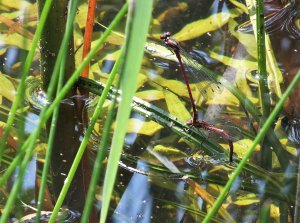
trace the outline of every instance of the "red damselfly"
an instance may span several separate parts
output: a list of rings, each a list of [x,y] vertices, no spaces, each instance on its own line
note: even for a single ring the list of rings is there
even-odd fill
[[[160,37],[165,43],[167,47],[176,57],[179,63],[181,71],[182,72],[187,89],[193,114],[191,120],[187,124],[193,126],[197,128],[202,128],[216,133],[221,135],[227,139],[229,148],[229,161],[232,162],[233,158],[233,144],[227,131],[220,128],[218,128],[211,124],[203,120],[198,120],[198,114],[188,78],[186,70],[188,69],[192,72],[190,69],[192,66],[198,73],[192,75],[203,81],[209,81],[211,85],[212,91],[220,90],[219,83],[213,75],[209,72],[206,72],[200,64],[198,70],[196,64],[196,70],[193,59],[188,56],[175,39],[171,37],[171,32],[165,32]],[[206,88],[199,90],[205,95]]]

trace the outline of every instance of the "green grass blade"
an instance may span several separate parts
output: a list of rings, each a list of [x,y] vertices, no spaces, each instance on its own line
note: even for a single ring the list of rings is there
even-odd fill
[[[266,66],[266,54],[265,37],[264,14],[264,9],[263,0],[256,0],[256,26],[257,32],[256,30],[257,36],[257,61],[259,77],[259,93],[260,103],[262,111],[262,116],[260,122],[260,127],[262,126],[268,116],[270,112],[271,103],[270,94],[268,87],[268,78]],[[264,142],[262,148],[261,152],[262,160],[262,166],[267,169],[271,169],[272,163],[272,150],[267,146],[267,142]]]
[[[101,45],[103,44],[111,32],[115,27],[120,22],[127,10],[127,4],[124,10],[123,8],[113,21],[108,28],[103,34],[100,39],[95,42],[95,46],[90,52],[79,66],[77,70],[75,70],[70,79],[66,82],[64,86],[60,92],[46,110],[40,116],[40,121],[39,123],[40,127],[37,127],[35,131],[36,131],[42,127],[50,117],[55,109],[60,103],[64,98],[75,83],[80,75],[82,71],[89,62],[96,54]],[[19,153],[15,158],[11,164],[3,175],[0,179],[0,186],[2,186],[7,180],[18,164],[22,157],[21,158],[22,153]],[[26,149],[29,145],[31,140],[34,138],[36,133],[34,132],[25,142],[20,151],[24,153]]]
[[[35,219],[35,223],[39,223],[40,221],[41,212],[43,207],[45,190],[47,185],[47,181],[48,173],[50,167],[52,151],[54,142],[54,139],[56,131],[56,126],[58,118],[59,112],[59,106],[55,108],[52,118],[51,122],[51,126],[49,135],[46,154],[45,159],[45,161],[42,174],[40,187],[38,197],[37,210]],[[57,93],[58,95],[63,85],[65,74],[64,76],[66,61],[66,55],[61,62],[59,77],[56,94]]]
[[[108,114],[103,128],[103,132],[100,143],[98,148],[97,155],[95,160],[90,183],[83,212],[82,214],[81,223],[89,222],[88,221],[89,217],[93,204],[94,198],[96,191],[97,183],[102,172],[103,165],[103,161],[105,158],[107,150],[107,145],[108,143],[111,126],[113,122],[113,118],[115,113],[114,111],[117,100],[117,94],[116,92],[112,101],[111,107]],[[121,62],[124,61],[124,53],[122,52],[120,57],[116,62],[112,71],[111,75],[117,71]]]
[[[30,68],[33,60],[36,49],[44,27],[45,22],[47,18],[50,7],[52,3],[52,0],[47,0],[45,3],[43,10],[40,17],[39,23],[36,30],[32,43],[30,50],[27,56],[24,64],[22,68],[22,73],[20,82],[18,86],[17,93],[15,100],[13,102],[8,118],[7,122],[7,126],[0,142],[0,164],[2,159],[2,157],[6,143],[7,138],[13,125],[14,119],[18,108],[20,104],[24,97],[25,87],[25,81],[29,73]]]
[[[91,134],[94,126],[102,110],[102,107],[106,99],[106,95],[107,95],[110,87],[114,79],[114,75],[110,75],[110,78],[107,84],[107,86],[100,98],[96,109],[90,122],[90,124],[87,130],[80,146],[77,153],[73,163],[68,174],[67,179],[64,185],[58,198],[51,216],[49,220],[50,223],[55,221],[62,204],[70,186],[73,178],[80,162]],[[109,27],[102,36],[97,43],[95,48],[89,53],[84,61],[74,73],[67,83],[65,87],[60,91],[64,93],[64,88],[70,84],[74,77],[74,75],[77,79],[81,72],[84,68],[87,63],[95,54],[97,50],[107,37],[111,31],[121,20],[125,14],[127,10],[127,4],[123,6],[123,7]],[[57,98],[54,100],[57,100],[58,96]]]
[[[125,60],[126,62],[123,66],[121,72],[121,88],[122,92],[121,101],[118,110],[116,121],[116,129],[113,136],[111,150],[108,162],[107,170],[105,176],[103,192],[103,200],[100,218],[100,222],[106,222],[106,218],[114,185],[121,153],[124,143],[124,139],[126,131],[126,128],[131,109],[132,98],[134,95],[136,88],[134,87],[136,83],[138,72],[139,72],[144,52],[144,48],[151,16],[153,0],[140,0],[136,1],[132,0],[130,2],[129,13],[127,23],[125,47]]]
[[[206,216],[203,222],[209,222],[211,219],[216,213],[222,204],[228,193],[232,185],[239,175],[247,163],[249,159],[250,158],[259,142],[261,141],[268,131],[276,117],[281,110],[285,102],[288,98],[299,81],[300,79],[300,72],[299,70],[297,74],[291,83],[288,87],[286,91],[273,110],[270,115],[267,119],[260,131],[253,142],[252,146],[250,147],[244,157],[239,164],[236,169],[230,177],[230,178],[227,183],[218,197],[216,201]]]
[[[18,177],[13,186],[3,211],[4,212],[0,219],[0,222],[6,222],[9,216],[9,215],[22,184],[23,179],[27,166],[27,165],[31,158],[33,154],[35,143],[39,135],[42,128],[47,120],[45,119],[44,115],[47,108],[46,107],[42,109],[41,116],[40,120],[37,127],[33,133],[26,141],[21,148],[17,156],[16,160],[21,161],[20,169],[19,170]],[[72,25],[76,12],[77,1],[75,0],[70,3],[74,3],[70,9],[68,15],[68,19],[65,34],[62,42],[62,46],[59,53],[56,64],[55,63],[55,68],[60,69],[60,64],[64,57],[66,57],[67,51],[66,52],[67,43],[71,35],[70,34],[72,30]],[[55,69],[54,69],[51,81],[48,88],[47,93],[47,98],[51,98],[54,92],[58,76],[58,72],[55,72]],[[14,162],[14,166],[10,165],[10,171],[12,172],[19,164],[19,162]],[[29,145],[28,147],[24,145]],[[1,180],[3,182],[2,177]]]
[[[261,104],[263,119],[261,123],[261,125],[269,114],[270,112],[270,99],[268,87],[268,81],[266,65],[266,58],[265,37],[264,15],[264,10],[263,1],[261,0],[256,0],[256,26],[257,32],[256,30],[257,36],[257,61],[259,77],[260,100]]]
[[[71,183],[75,175],[77,169],[79,165],[84,152],[90,138],[90,136],[94,128],[94,126],[100,115],[102,111],[102,108],[107,96],[110,87],[116,75],[117,69],[114,69],[114,73],[112,73],[109,77],[106,87],[103,92],[99,100],[94,113],[90,121],[89,127],[87,129],[81,144],[75,157],[69,172],[66,178],[65,184],[64,185],[61,191],[54,208],[51,216],[49,220],[50,223],[55,221],[62,204],[64,200],[71,185]]]

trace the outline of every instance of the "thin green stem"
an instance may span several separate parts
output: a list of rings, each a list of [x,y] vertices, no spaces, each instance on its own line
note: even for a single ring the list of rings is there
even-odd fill
[[[18,87],[16,96],[11,108],[8,118],[6,127],[4,133],[0,142],[0,164],[2,159],[2,157],[6,143],[8,137],[12,127],[16,114],[18,108],[20,104],[24,97],[25,87],[25,81],[29,73],[29,72],[37,46],[47,18],[50,7],[52,3],[52,0],[47,0],[41,14],[40,20],[35,33],[30,50],[27,56],[24,64],[22,68],[22,73],[20,82]]]
[[[53,149],[54,139],[56,131],[56,126],[58,118],[59,112],[59,106],[55,108],[52,118],[51,122],[51,126],[48,140],[48,144],[46,153],[45,157],[45,161],[43,169],[43,171],[41,179],[41,183],[39,192],[38,197],[37,210],[35,219],[35,223],[39,223],[40,221],[41,212],[43,207],[45,190],[47,185],[47,181],[48,173],[51,161],[52,149]],[[66,56],[64,56],[62,61],[61,63],[57,90],[56,92],[58,95],[63,85],[64,79],[64,74],[66,62]]]
[[[260,127],[262,126],[268,116],[270,112],[270,106],[271,104],[269,91],[268,86],[268,78],[266,64],[266,58],[265,37],[264,14],[264,0],[256,0],[256,18],[257,40],[257,59],[259,78],[259,91],[260,103],[262,111],[262,116],[260,122]],[[270,169],[272,166],[272,152],[270,148],[268,141],[264,141],[261,152],[262,154],[262,166],[266,169]]]
[[[127,10],[127,3],[119,13],[113,21],[108,28],[103,34],[99,40],[95,42],[95,46],[90,52],[87,56],[74,72],[59,93],[53,101],[45,111],[41,113],[40,118],[39,125],[43,126],[50,117],[55,109],[60,103],[64,98],[75,83],[80,75],[82,71],[89,62],[95,55],[100,47],[104,42],[111,32],[111,30],[115,28],[116,25],[120,22]],[[42,127],[37,127],[32,135],[30,135],[21,148],[19,153],[7,170],[9,171],[10,174],[6,174],[7,171],[5,173],[0,179],[0,186],[4,184],[18,164],[22,157],[21,156],[25,151],[27,149],[30,142],[35,136],[35,132]]]
[[[265,40],[265,36],[264,15],[264,9],[263,0],[256,0],[256,17],[257,39],[257,55],[258,59],[257,59],[259,78],[259,82],[260,96],[261,104],[263,119],[267,118],[270,112],[270,98],[268,88],[268,81],[266,65],[266,57]]]
[[[18,160],[20,161],[24,153],[25,155],[21,164],[19,174],[17,179],[8,198],[7,202],[4,208],[3,214],[0,219],[0,223],[7,222],[8,217],[17,196],[22,183],[22,181],[27,165],[31,158],[34,150],[36,140],[40,134],[42,128],[52,113],[47,116],[46,118],[47,108],[48,107],[42,108],[40,120],[37,127],[31,136],[26,140],[29,144],[29,146],[25,148],[26,141],[20,149],[18,156]],[[72,26],[76,12],[76,9],[78,0],[73,0],[75,1],[70,1],[71,7],[69,7],[69,11],[67,20],[66,29],[62,43],[62,46],[59,52],[57,60],[49,86],[47,93],[47,98],[51,98],[55,90],[55,86],[57,85],[58,74],[58,70],[60,67],[60,63],[66,55],[66,50],[70,36],[71,36]],[[15,169],[19,163],[15,163],[15,166],[10,169]]]
[[[8,198],[5,204],[5,206],[0,219],[0,223],[4,223],[8,222],[8,218],[11,211],[15,204],[15,200],[17,196],[22,184],[22,180],[26,170],[25,162],[24,161],[28,159],[29,155],[31,157],[32,154],[27,153],[21,165],[20,166],[18,176],[16,182],[15,182]],[[30,146],[34,146],[33,143],[31,143]]]
[[[280,100],[279,101],[264,124],[259,133],[254,140],[253,143],[233,173],[225,186],[212,207],[206,216],[203,222],[209,222],[216,213],[220,207],[227,196],[232,185],[248,162],[249,159],[252,155],[255,150],[255,148],[258,144],[264,137],[273,123],[273,122],[278,114],[281,110],[285,102],[288,98],[299,81],[300,79],[300,72],[299,70],[297,74],[295,77]]]
[[[170,129],[182,137],[186,140],[195,144],[201,146],[202,150],[209,155],[213,155],[217,154],[224,153],[224,149],[217,143],[213,139],[208,137],[200,130],[187,125],[179,120],[174,116],[155,106],[137,97],[133,97],[133,103],[132,110],[139,113],[144,116],[146,116],[155,121],[166,128]],[[88,91],[97,95],[101,95],[105,85],[90,79],[84,78],[79,78],[78,86]],[[121,100],[121,92],[114,88],[111,88],[109,98],[117,92],[118,96],[118,100]]]
[[[51,223],[55,222],[57,216],[61,206],[67,193],[77,169],[82,157],[91,134],[94,126],[99,116],[102,111],[102,107],[105,101],[111,85],[115,75],[111,75],[108,83],[106,89],[104,89],[103,93],[100,98],[98,103],[97,108],[94,113],[84,137],[76,155],[67,177],[64,185],[58,198],[49,221]],[[125,14],[127,10],[127,4],[125,4],[101,38],[101,44],[111,31],[121,20]],[[77,79],[86,64],[82,63],[79,67],[74,73],[78,73]],[[95,54],[95,47],[87,56],[84,61],[89,61],[91,56]],[[73,74],[60,93],[64,92],[65,87],[73,80],[74,74]],[[50,113],[50,106],[46,114]],[[96,44],[96,49],[98,49],[98,44]],[[55,100],[52,104],[54,104]]]
[[[122,91],[121,100],[118,109],[116,120],[116,127],[114,132],[107,166],[105,176],[102,195],[103,199],[100,217],[100,222],[102,223],[106,222],[106,219],[115,182],[119,163],[126,133],[126,128],[131,110],[132,99],[136,90],[136,84],[138,73],[140,69],[143,56],[146,39],[150,22],[153,2],[152,0],[130,0],[127,20],[126,27],[126,36],[124,48],[125,59],[126,63],[124,63],[120,72],[120,77],[121,81],[120,88]]]
[[[64,185],[58,198],[54,208],[50,219],[49,220],[50,223],[55,221],[55,220],[68,191],[75,174],[82,157],[84,153],[86,147],[88,143],[95,124],[101,114],[103,105],[107,97],[110,87],[111,87],[117,73],[117,71],[121,61],[118,62],[114,68],[113,71],[109,77],[107,84],[104,90],[103,89],[103,94],[101,95],[93,115],[90,121],[90,123],[87,129],[81,144],[75,157],[74,161],[66,178],[66,180]]]
[[[114,98],[113,98],[109,113],[105,122],[104,128],[103,129],[103,133],[100,144],[99,145],[96,158],[94,162],[94,165],[90,183],[88,191],[84,208],[81,220],[81,223],[89,222],[88,221],[94,199],[94,197],[96,190],[97,183],[101,174],[102,169],[103,165],[103,161],[105,158],[109,136],[111,125],[113,120],[114,114],[115,105],[117,100],[117,92],[115,92]],[[118,69],[121,63],[124,59],[124,55],[122,51],[121,56],[118,60],[117,60],[111,73],[110,76],[114,76]]]

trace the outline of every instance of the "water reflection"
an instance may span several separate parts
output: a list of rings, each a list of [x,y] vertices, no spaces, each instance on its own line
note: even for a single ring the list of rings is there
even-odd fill
[[[288,118],[286,118],[283,120],[283,124],[287,133],[288,137],[290,141],[295,143],[299,145],[300,145],[300,118],[295,118],[289,121]]]
[[[300,28],[298,22],[300,14],[299,7],[296,2],[289,3],[283,6],[275,6],[276,2],[277,1],[268,1],[270,2],[266,2],[265,8],[266,12],[265,21],[265,30],[270,34],[272,34],[278,31],[286,31],[291,38],[298,39],[300,36]],[[253,28],[251,23],[252,22],[248,21],[236,27],[238,30],[244,32],[252,32]]]
[[[153,199],[151,195],[151,188],[148,182],[148,177],[137,173],[134,173],[124,192],[118,205],[114,212],[114,214],[112,218],[112,222],[138,222],[145,223],[152,222],[152,217]],[[138,161],[136,169],[142,169],[146,171],[149,170],[146,163],[142,161]]]

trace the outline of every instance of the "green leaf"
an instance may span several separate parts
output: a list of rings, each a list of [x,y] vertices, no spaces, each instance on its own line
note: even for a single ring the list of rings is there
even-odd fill
[[[116,119],[116,129],[114,133],[105,176],[103,188],[103,199],[100,217],[100,223],[105,223],[113,190],[116,178],[118,168],[118,164],[121,156],[126,130],[123,126],[127,126],[130,113],[132,106],[132,97],[134,96],[136,89],[137,77],[140,69],[144,51],[144,47],[151,17],[153,1],[149,0],[132,0],[129,1],[126,32],[126,38],[124,52],[125,62],[120,72],[121,80],[121,84],[120,86],[122,91],[121,98]]]

